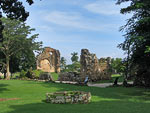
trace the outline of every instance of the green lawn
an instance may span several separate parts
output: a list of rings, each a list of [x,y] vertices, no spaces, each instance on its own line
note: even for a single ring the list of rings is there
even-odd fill
[[[122,76],[118,74],[113,74],[112,76],[111,74],[111,79],[109,80],[101,80],[93,83],[113,83],[115,81],[116,77],[119,77],[118,82],[123,82],[124,79],[123,76]],[[127,81],[131,81],[133,80],[129,80]]]
[[[135,88],[113,87],[105,88],[101,88],[82,86],[71,85],[65,84],[61,84],[49,83],[30,81],[12,80],[6,81],[8,80],[0,80],[0,98],[19,98],[18,100],[14,100],[0,101],[0,113],[150,113],[149,108],[150,110],[150,89]],[[45,93],[49,92],[64,91],[77,91],[75,90],[82,91],[90,91],[92,95],[92,98],[91,103],[87,104],[52,104],[46,103],[44,102],[45,98]]]

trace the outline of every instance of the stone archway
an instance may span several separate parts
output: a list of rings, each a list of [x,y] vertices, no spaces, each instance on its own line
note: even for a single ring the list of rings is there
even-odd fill
[[[59,50],[54,49],[49,47],[45,47],[45,48],[42,53],[37,56],[37,69],[39,69],[45,72],[60,72],[60,54]]]

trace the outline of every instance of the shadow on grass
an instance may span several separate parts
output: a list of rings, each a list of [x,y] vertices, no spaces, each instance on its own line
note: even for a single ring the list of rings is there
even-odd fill
[[[12,105],[9,107],[13,110],[11,111],[6,113],[149,113],[149,106],[150,104],[146,103],[139,103],[123,101],[119,101],[113,100],[115,101],[106,101],[92,102],[88,104],[59,104],[41,103],[37,103],[21,105]]]
[[[50,88],[58,88],[57,92],[58,91],[80,91],[91,92],[92,96],[96,99],[97,98],[95,97],[100,98],[115,99],[126,100],[134,99],[142,102],[146,100],[150,100],[150,89],[145,89],[132,87],[126,88],[121,86],[117,87],[100,88],[96,87],[81,86],[77,85],[72,85],[56,83],[42,82],[35,82],[38,84],[42,85],[43,87]],[[35,83],[31,82],[29,83],[33,84]]]
[[[4,91],[8,90],[6,87],[10,85],[6,84],[0,84],[0,93],[2,93]]]

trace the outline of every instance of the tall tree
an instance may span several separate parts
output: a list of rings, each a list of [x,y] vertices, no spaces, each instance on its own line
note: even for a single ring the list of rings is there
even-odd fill
[[[71,58],[72,64],[67,66],[69,70],[73,71],[74,72],[79,72],[80,70],[80,64],[78,54],[77,52],[75,52],[71,53],[72,57]]]
[[[123,30],[127,33],[123,36],[125,37],[125,41],[121,44],[118,46],[121,48],[128,54],[126,59],[128,63],[128,70],[130,70],[135,69],[135,71],[134,73],[136,77],[135,80],[136,85],[141,85],[150,86],[150,46],[150,6],[150,0],[118,0],[117,4],[120,4],[124,2],[130,2],[130,4],[128,7],[120,9],[122,14],[131,13],[132,11],[133,16],[129,19],[128,20],[126,25],[121,28],[121,30]],[[136,66],[136,69],[135,68]]]
[[[122,59],[123,58],[115,58],[117,59],[112,59],[111,62],[111,66],[112,70],[115,70],[115,72],[121,74],[124,70],[124,65]]]
[[[61,57],[60,61],[61,65],[60,66],[62,72],[66,67],[66,59],[63,57]]]
[[[0,43],[0,51],[4,54],[5,62],[3,62],[6,66],[6,70],[7,74],[6,75],[6,79],[9,79],[10,77],[10,64],[11,58],[18,58],[21,60],[19,61],[25,62],[25,61],[27,57],[25,56],[29,56],[28,58],[32,55],[34,50],[38,50],[41,44],[41,42],[35,42],[35,38],[37,38],[38,34],[32,35],[31,36],[31,32],[35,30],[36,29],[32,29],[23,22],[17,21],[18,20],[13,20],[6,18],[1,18],[1,20],[5,26],[4,30],[3,31],[3,38],[4,38],[2,43]]]
[[[76,52],[71,53],[72,57],[71,58],[72,63],[74,63],[78,62],[79,56],[78,58],[78,53]]]
[[[21,19],[19,20],[25,21],[29,15],[29,12],[25,11],[25,7],[23,5],[21,1],[17,0],[0,0],[0,19],[2,16],[2,12],[5,13],[8,18],[17,19]],[[2,36],[3,38],[2,31],[4,27],[2,24],[2,21],[0,21],[0,42],[2,42]],[[29,3],[29,5],[33,4],[33,0],[27,0],[25,1]]]

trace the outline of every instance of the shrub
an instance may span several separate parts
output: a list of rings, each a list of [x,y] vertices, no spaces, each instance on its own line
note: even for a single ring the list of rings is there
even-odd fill
[[[38,70],[33,70],[34,74],[35,74],[35,78],[39,78],[41,73],[44,71]]]
[[[29,69],[25,75],[26,77],[31,79],[35,78],[35,75],[33,71],[31,70],[33,69]]]
[[[24,70],[21,70],[20,74],[20,78],[25,78],[26,76],[25,77],[26,73]]]
[[[59,75],[57,74],[59,73],[52,72],[51,74],[54,81],[58,80]]]
[[[40,73],[39,79],[42,80],[48,80],[53,81],[53,79],[50,73],[46,72],[41,72],[43,73]]]

